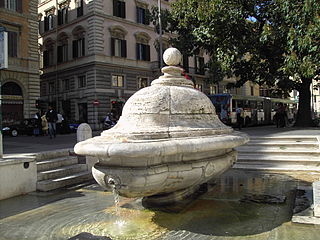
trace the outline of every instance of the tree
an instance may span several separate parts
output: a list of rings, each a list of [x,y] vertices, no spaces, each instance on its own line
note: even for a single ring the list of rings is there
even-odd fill
[[[297,117],[296,126],[310,126],[312,121],[311,116],[311,98],[310,85],[313,78],[319,73],[320,55],[320,6],[316,0],[179,0],[172,4],[171,15],[166,17],[166,30],[178,34],[172,41],[173,45],[180,49],[184,54],[191,55],[196,54],[203,48],[210,57],[207,67],[211,73],[210,81],[216,82],[220,81],[226,76],[236,76],[238,80],[233,87],[240,87],[247,81],[251,81],[260,85],[276,86],[283,95],[294,89],[299,91],[299,107]]]

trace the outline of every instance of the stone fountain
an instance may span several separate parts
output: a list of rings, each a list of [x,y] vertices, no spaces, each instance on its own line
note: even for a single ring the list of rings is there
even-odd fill
[[[181,75],[183,70],[179,66],[182,56],[178,49],[170,48],[165,51],[163,58],[167,66],[162,69],[163,75],[152,82],[151,86],[141,89],[128,99],[123,109],[122,115],[117,123],[112,129],[104,131],[99,136],[77,143],[74,148],[76,154],[96,157],[99,161],[94,166],[92,171],[95,179],[101,186],[114,188],[123,197],[144,197],[148,201],[160,204],[168,204],[182,199],[193,193],[202,184],[213,178],[218,176],[228,169],[236,162],[237,154],[234,148],[247,142],[249,137],[242,133],[234,131],[219,120],[214,107],[208,97],[201,92],[193,88],[193,83]]]

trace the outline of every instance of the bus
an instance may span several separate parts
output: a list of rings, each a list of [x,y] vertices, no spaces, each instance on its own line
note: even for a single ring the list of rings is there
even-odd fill
[[[225,124],[230,125],[236,125],[237,122],[236,111],[237,108],[242,108],[243,110],[244,126],[266,125],[274,123],[274,118],[277,108],[277,106],[281,103],[286,106],[288,121],[289,123],[294,121],[297,110],[297,101],[295,100],[276,98],[265,97],[255,96],[244,96],[231,94],[228,93],[207,95],[215,107],[216,112],[219,117]]]

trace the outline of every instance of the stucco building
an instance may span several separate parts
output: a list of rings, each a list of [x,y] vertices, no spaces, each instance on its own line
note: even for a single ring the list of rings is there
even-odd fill
[[[2,107],[3,123],[8,124],[19,121],[24,118],[32,117],[37,110],[36,103],[40,95],[38,49],[38,43],[37,0],[0,0],[0,27],[4,27],[8,35],[8,68],[1,70],[0,77],[1,83]]]
[[[42,107],[46,108],[48,104],[52,105],[68,119],[83,122],[88,122],[94,129],[99,129],[101,120],[111,110],[116,115],[120,114],[124,103],[131,95],[141,88],[150,85],[151,81],[159,75],[159,55],[157,49],[159,38],[158,34],[154,31],[154,26],[148,22],[147,15],[152,6],[157,6],[157,0],[52,0],[48,1],[39,1],[38,7],[39,11],[39,42],[41,49],[43,62],[41,80],[41,93]],[[210,89],[205,83],[204,59],[203,55],[188,58],[185,65],[197,88],[208,93]],[[163,34],[163,49],[169,48],[168,35]],[[161,0],[162,8],[169,8],[169,1]]]

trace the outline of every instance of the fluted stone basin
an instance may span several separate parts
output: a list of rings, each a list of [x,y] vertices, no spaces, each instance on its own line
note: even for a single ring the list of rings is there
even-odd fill
[[[117,189],[120,195],[127,197],[137,197],[154,196],[165,201],[169,201],[183,197],[191,193],[201,184],[206,182],[210,179],[219,175],[228,169],[236,162],[237,154],[234,148],[247,142],[249,138],[245,134],[235,131],[221,122],[216,114],[215,109],[208,97],[201,92],[193,88],[193,82],[181,76],[182,69],[176,66],[181,60],[181,54],[177,49],[169,48],[164,54],[164,60],[168,66],[162,69],[164,75],[153,81],[150,87],[144,88],[134,94],[126,103],[119,121],[112,129],[104,131],[101,135],[76,144],[74,149],[77,154],[97,157],[99,161],[93,168],[93,176],[100,185],[106,187],[110,184]]]

